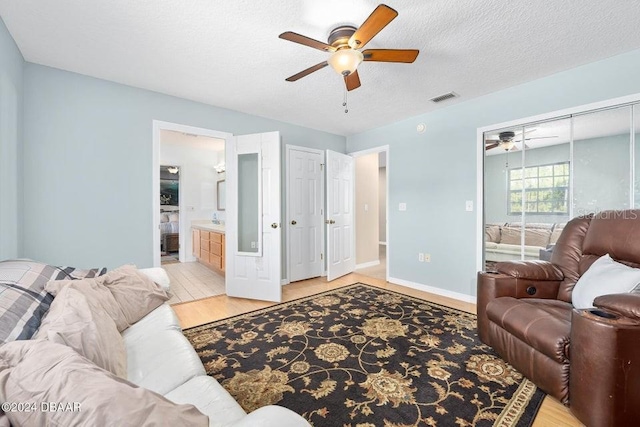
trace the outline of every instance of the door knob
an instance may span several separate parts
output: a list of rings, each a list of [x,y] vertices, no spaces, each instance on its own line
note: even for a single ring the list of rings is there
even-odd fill
[[[297,221],[293,220],[291,221],[291,225],[296,225],[297,223]]]
[[[271,226],[272,228],[276,229],[278,226],[278,224],[276,223],[272,223]]]
[[[325,223],[328,224],[335,224],[335,220],[326,220]]]

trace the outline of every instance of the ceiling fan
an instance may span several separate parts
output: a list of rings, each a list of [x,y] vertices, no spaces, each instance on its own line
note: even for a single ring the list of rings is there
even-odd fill
[[[485,150],[487,151],[499,146],[506,151],[517,151],[518,149],[515,143],[522,142],[522,132],[506,131],[498,133],[497,139],[489,139],[485,140]],[[557,138],[557,136],[541,136],[539,137],[532,137],[524,138],[525,141],[539,139]],[[534,132],[538,129],[531,129],[524,132],[524,136],[532,132]],[[527,149],[531,148],[524,142],[524,148]],[[519,139],[514,139],[517,135]]]
[[[330,31],[327,44],[293,32],[283,32],[279,37],[283,39],[328,52],[332,55],[326,60],[289,77],[286,81],[293,82],[325,67],[330,64],[333,69],[344,77],[346,88],[349,92],[361,86],[357,68],[362,61],[413,63],[419,54],[419,50],[411,49],[369,49],[361,51],[369,41],[394,19],[398,16],[398,12],[386,5],[380,4],[376,8],[359,28],[347,25],[340,26]]]

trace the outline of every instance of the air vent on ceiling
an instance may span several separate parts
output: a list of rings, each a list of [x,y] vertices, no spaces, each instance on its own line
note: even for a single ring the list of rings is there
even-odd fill
[[[442,102],[449,99],[457,97],[458,95],[453,92],[451,92],[432,98],[431,100],[432,102],[437,103]]]

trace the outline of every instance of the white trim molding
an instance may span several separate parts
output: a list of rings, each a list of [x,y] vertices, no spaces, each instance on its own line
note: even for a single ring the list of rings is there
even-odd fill
[[[374,261],[368,262],[360,264],[358,264],[355,266],[355,270],[357,270],[372,267],[379,265],[380,265],[380,260],[376,260]]]
[[[477,300],[476,296],[460,293],[441,288],[435,287],[401,279],[391,277],[388,281],[391,283],[404,286],[418,290],[453,299],[469,303],[476,304]]]

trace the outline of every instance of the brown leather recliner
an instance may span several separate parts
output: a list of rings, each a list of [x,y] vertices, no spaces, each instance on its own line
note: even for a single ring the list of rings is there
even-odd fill
[[[477,304],[479,337],[482,341],[495,349],[497,353],[544,391],[569,406],[578,419],[589,426],[609,425],[614,426],[640,425],[640,293],[615,294],[598,297],[594,300],[595,309],[575,310],[571,303],[571,295],[576,282],[595,260],[608,253],[615,260],[635,268],[640,268],[640,210],[605,211],[598,214],[575,218],[567,224],[555,246],[550,261],[513,261],[497,263],[497,273],[483,272],[478,273],[478,295]],[[602,286],[606,291],[607,283],[603,282]]]

